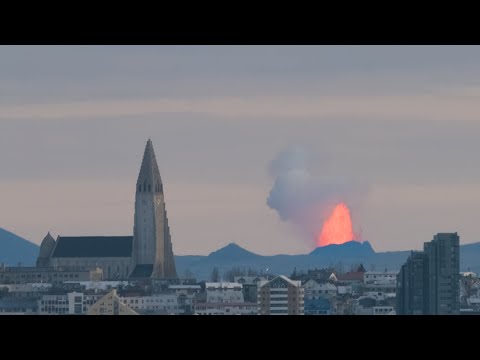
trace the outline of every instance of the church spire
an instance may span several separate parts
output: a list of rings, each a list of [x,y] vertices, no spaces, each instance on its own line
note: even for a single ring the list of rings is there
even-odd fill
[[[145,150],[140,171],[137,182],[136,189],[137,192],[163,193],[163,186],[158,167],[151,139],[148,139]]]
[[[134,259],[135,267],[130,277],[177,278],[169,226],[166,210],[162,183],[151,140],[149,139],[147,142],[137,183],[135,198],[134,235]]]

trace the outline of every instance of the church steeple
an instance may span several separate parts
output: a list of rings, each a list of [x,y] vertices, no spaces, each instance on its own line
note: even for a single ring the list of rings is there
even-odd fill
[[[146,145],[136,187],[135,204],[134,229],[134,257],[135,267],[131,277],[177,278],[175,266],[169,226],[166,212],[162,182],[153,147],[152,141],[149,139]]]
[[[148,139],[145,149],[144,153],[141,167],[137,181],[136,188],[136,192],[144,192],[163,193],[163,186],[152,143],[151,139]]]

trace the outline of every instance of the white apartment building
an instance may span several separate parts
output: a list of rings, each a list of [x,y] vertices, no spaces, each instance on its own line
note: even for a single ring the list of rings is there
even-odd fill
[[[242,284],[237,283],[225,282],[208,282],[205,284],[206,298],[206,303],[244,303],[244,296],[242,290],[243,289]]]
[[[126,305],[137,312],[149,314],[147,313],[168,314],[179,314],[184,312],[179,306],[178,302],[177,295],[173,293],[165,293],[163,294],[155,294],[148,296],[142,296],[120,297],[120,302]]]

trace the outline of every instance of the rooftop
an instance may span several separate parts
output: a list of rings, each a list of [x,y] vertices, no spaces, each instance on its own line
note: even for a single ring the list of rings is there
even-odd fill
[[[57,242],[52,258],[75,257],[130,257],[132,254],[132,250],[133,236],[90,236],[68,237],[59,236]]]

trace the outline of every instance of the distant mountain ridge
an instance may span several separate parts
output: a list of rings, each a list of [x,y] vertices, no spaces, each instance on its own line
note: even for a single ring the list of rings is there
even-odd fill
[[[375,252],[371,245],[368,241],[360,242],[353,241],[338,245],[330,245],[317,248],[308,254],[302,255],[281,255],[265,256],[256,254],[243,248],[235,243],[231,243],[213,252],[206,256],[200,255],[175,256],[177,273],[182,278],[188,270],[199,280],[209,280],[213,267],[218,267],[222,274],[233,267],[250,268],[268,273],[290,275],[295,267],[299,271],[336,265],[341,264],[347,271],[352,264],[363,263],[367,270],[374,268],[378,270],[398,270],[410,254],[410,251]],[[4,229],[0,228],[0,262],[10,266],[16,266],[19,262],[24,266],[34,266],[39,252],[39,246]],[[460,265],[461,271],[472,271],[480,273],[480,242],[460,245]]]
[[[233,267],[250,268],[269,273],[290,275],[295,267],[299,271],[336,265],[341,264],[347,271],[352,264],[363,263],[367,270],[375,269],[381,271],[386,270],[398,270],[406,260],[411,251],[375,252],[371,245],[368,241],[360,242],[353,241],[338,245],[330,245],[317,248],[307,255],[284,255],[262,256],[249,251],[234,243],[230,243],[226,246],[205,256],[175,256],[178,276],[183,276],[187,270],[195,275],[198,280],[208,280],[214,267],[218,267],[221,273],[225,272]],[[480,242],[460,246],[461,271],[469,271],[480,272]]]
[[[17,235],[2,228],[0,228],[0,262],[10,266],[17,266],[19,262],[24,266],[34,266],[39,252],[39,246]]]

